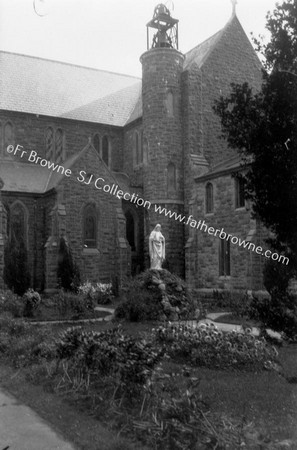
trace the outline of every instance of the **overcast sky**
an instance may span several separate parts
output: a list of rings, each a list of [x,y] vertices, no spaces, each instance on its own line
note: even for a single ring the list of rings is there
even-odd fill
[[[117,72],[141,76],[140,56],[146,49],[146,24],[153,16],[154,7],[158,4],[158,0],[35,0],[38,14],[34,10],[34,0],[0,0],[0,49],[13,52],[36,56]],[[171,9],[173,17],[179,19],[180,51],[186,52],[222,28],[231,17],[232,7],[231,0],[176,0],[163,2]],[[276,1],[272,0],[239,0],[236,7],[237,15],[248,36],[252,32],[256,35],[265,34],[266,13],[274,9]]]

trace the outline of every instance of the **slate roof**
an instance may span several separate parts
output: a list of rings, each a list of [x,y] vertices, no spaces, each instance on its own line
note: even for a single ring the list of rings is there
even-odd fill
[[[30,56],[0,51],[0,109],[73,119],[118,126],[127,125],[142,116],[141,79],[134,77],[96,69]],[[238,18],[234,14],[224,28],[185,54],[184,70],[188,70],[194,64],[201,68],[227,29]]]
[[[244,162],[242,157],[238,154],[236,154],[236,155],[214,166],[206,173],[202,175],[195,177],[195,181],[198,182],[205,181],[206,179],[215,178],[224,174],[233,173],[231,172],[236,171],[242,168]],[[250,164],[253,160],[251,158],[247,158],[246,165]]]
[[[139,102],[139,98],[141,97],[141,81],[140,81],[128,87],[87,104],[66,113],[61,116],[64,117],[85,121],[108,124],[109,125],[123,126],[128,122],[135,120],[133,116],[135,115],[134,111],[136,106]],[[135,118],[139,117],[137,113]],[[142,110],[140,115],[142,115]]]
[[[55,117],[78,118],[75,112],[82,109],[83,120],[89,120],[97,122],[122,126],[129,119],[138,99],[136,95],[137,87],[141,82],[140,78],[54,61],[30,56],[0,51],[0,109],[14,111],[18,111]],[[129,96],[125,88],[131,88]],[[99,120],[95,117],[98,111]],[[111,106],[113,110],[113,116],[111,116]],[[93,103],[94,111],[90,110]],[[113,95],[118,91],[120,95]],[[102,105],[98,100],[102,98]]]

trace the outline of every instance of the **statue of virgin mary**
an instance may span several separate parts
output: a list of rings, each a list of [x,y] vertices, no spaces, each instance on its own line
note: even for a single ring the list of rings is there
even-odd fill
[[[161,225],[157,224],[154,229],[151,233],[149,239],[149,247],[150,261],[151,265],[150,268],[153,269],[161,270],[162,268],[162,264],[165,259],[165,239],[161,232]]]

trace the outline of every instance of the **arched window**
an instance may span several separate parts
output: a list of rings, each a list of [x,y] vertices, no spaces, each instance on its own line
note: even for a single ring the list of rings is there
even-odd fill
[[[241,208],[245,206],[245,182],[244,178],[240,177],[236,178],[235,179],[235,207],[237,208]]]
[[[23,242],[26,246],[27,242],[27,232],[26,228],[27,222],[27,215],[26,210],[24,206],[21,202],[17,201],[11,206],[10,211],[9,217],[10,225],[9,229],[10,233],[10,238],[16,242],[19,243]]]
[[[102,158],[106,165],[109,166],[110,162],[109,153],[109,140],[107,136],[104,136],[102,142]]]
[[[146,164],[148,163],[148,141],[146,137],[144,135],[143,138],[143,163]]]
[[[138,166],[137,165],[139,164],[139,135],[137,131],[136,131],[134,135],[134,165]]]
[[[143,162],[143,133],[142,130],[139,138],[138,147],[138,164],[142,164]]]
[[[230,276],[230,242],[223,239],[222,239],[219,244],[219,275],[222,276]]]
[[[168,165],[167,170],[167,186],[168,192],[172,192],[176,191],[176,168],[174,164],[175,163],[170,162]]]
[[[129,211],[128,210],[125,214],[126,220],[126,237],[128,242],[130,246],[132,251],[134,251],[136,250],[135,239],[135,225],[134,218],[131,212]]]
[[[167,114],[169,117],[173,117],[174,115],[174,97],[172,92],[170,91],[168,91],[166,97],[166,102],[165,100]]]
[[[3,137],[2,130],[2,125],[0,121],[0,157],[3,156],[5,156],[6,150],[7,149],[3,148],[3,140],[2,142]]]
[[[205,190],[205,209],[206,213],[212,213],[214,209],[213,192],[213,187],[212,183],[207,183]]]
[[[55,148],[54,135],[54,131],[52,127],[48,127],[45,134],[45,138],[46,154],[46,159],[52,161],[54,161],[55,157]]]
[[[4,130],[4,141],[3,139],[4,147],[4,151],[6,151],[7,146],[11,144],[12,145],[14,145],[14,133],[13,126],[11,122],[7,122],[5,125]]]
[[[64,158],[63,157],[63,133],[62,129],[58,128],[56,131],[55,136],[55,162],[58,163],[62,162]]]
[[[95,205],[89,204],[84,208],[83,215],[83,231],[84,235],[83,238],[84,246],[90,248],[96,248],[97,240],[97,217]]]
[[[99,155],[100,153],[100,136],[97,134],[95,134],[93,138],[93,145],[96,150],[98,153]]]

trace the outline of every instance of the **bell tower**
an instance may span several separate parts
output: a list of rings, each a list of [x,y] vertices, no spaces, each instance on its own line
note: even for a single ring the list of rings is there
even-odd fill
[[[150,201],[152,205],[147,215],[145,235],[147,236],[157,223],[162,224],[162,231],[166,239],[166,261],[165,268],[179,275],[184,277],[184,225],[178,218],[179,213],[183,217],[184,205],[183,188],[184,184],[181,103],[181,76],[183,69],[184,55],[178,51],[178,20],[173,18],[166,5],[160,4],[155,8],[152,20],[147,25],[147,50],[140,58],[142,65],[143,134],[144,138],[144,198]],[[172,212],[171,218],[160,212],[163,207]]]

